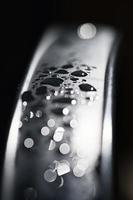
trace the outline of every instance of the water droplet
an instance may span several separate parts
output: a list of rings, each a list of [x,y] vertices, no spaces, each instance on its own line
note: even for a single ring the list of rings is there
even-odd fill
[[[35,116],[36,114],[37,119],[38,118],[42,117],[42,111],[41,110],[37,110]]]
[[[30,112],[30,118],[33,118],[34,116],[34,114],[31,110]]]
[[[91,38],[95,37],[96,33],[96,26],[91,23],[86,23],[82,25],[78,28],[78,36],[82,39],[93,39]]]
[[[31,188],[27,188],[24,192],[24,196],[25,200],[33,200],[37,199],[37,192],[34,188],[30,187]]]
[[[19,123],[19,127],[20,129],[23,125],[22,121],[20,121]]]
[[[81,67],[85,67],[85,70],[90,71],[91,71],[91,69],[88,65],[84,64],[82,64]]]
[[[86,80],[84,79],[82,79],[82,82],[86,82]]]
[[[23,103],[24,108],[25,107],[27,106],[27,102],[25,100]]]
[[[71,102],[72,105],[75,105],[77,102],[74,98]]]
[[[47,95],[49,96],[46,96],[46,100],[50,100],[51,96]]]
[[[73,118],[70,122],[70,124],[71,128],[75,128],[77,125],[77,121],[74,119]]]
[[[63,65],[62,68],[64,69],[68,69],[73,68],[73,65],[69,64],[65,65]]]
[[[63,74],[68,74],[69,72],[65,70],[59,69],[61,70],[58,70],[54,73]]]
[[[63,187],[64,183],[64,180],[62,176],[61,178],[61,182],[59,186],[57,187],[59,188]]]
[[[55,120],[53,119],[49,119],[47,123],[48,126],[50,127],[54,127],[55,125]]]
[[[75,93],[74,92],[73,88],[65,87],[65,94],[71,95]]]
[[[75,166],[73,170],[73,174],[77,177],[81,177],[84,176],[85,172],[85,171],[79,168],[77,167],[79,166]]]
[[[67,104],[71,104],[72,98],[68,97],[59,97],[55,99],[51,102],[56,103]]]
[[[31,138],[26,138],[24,141],[24,146],[27,148],[32,148],[34,145],[34,140]]]
[[[48,150],[51,151],[55,149],[56,145],[56,142],[55,144],[54,140],[51,139],[50,142]]]
[[[28,116],[25,116],[23,120],[27,122],[28,122]]]
[[[47,87],[46,86],[42,86],[36,89],[36,95],[45,95],[47,92]]]
[[[83,77],[87,76],[87,73],[81,70],[79,70],[72,72],[71,75],[79,77]]]
[[[61,154],[62,153],[64,155],[69,153],[70,151],[70,146],[66,143],[62,143],[64,144],[61,144],[59,148]]]
[[[57,173],[51,169],[49,169],[45,171],[44,175],[44,179],[48,182],[50,183],[55,181],[57,177]]]
[[[64,115],[68,115],[69,113],[69,109],[68,108],[64,108],[63,111],[62,111]]]
[[[61,85],[63,82],[64,81],[60,78],[46,78],[45,80],[40,83],[43,84],[54,86],[57,87]]]
[[[41,133],[43,136],[47,136],[50,132],[49,128],[46,126],[44,126],[43,128],[42,126]]]
[[[58,176],[61,176],[70,172],[70,166],[68,161],[67,160],[63,160],[59,162],[58,161],[57,170]]]
[[[55,91],[54,94],[54,96],[57,96],[58,95],[58,91]]]
[[[44,68],[43,73],[48,74],[49,74],[50,71],[47,69],[45,69]]]
[[[80,79],[73,77],[71,77],[70,80],[74,81],[78,81]]]
[[[63,112],[63,108],[62,107],[59,107],[51,109],[51,112],[58,116],[62,116],[63,114],[62,110]]]
[[[57,69],[57,68],[53,66],[49,68],[52,72],[53,71]]]
[[[34,100],[34,98],[31,91],[25,91],[22,95],[22,101],[25,102],[23,101],[30,102]]]
[[[65,131],[63,127],[58,127],[55,131],[55,132],[53,137],[54,141],[59,142],[63,139],[63,136]]]
[[[96,91],[96,90],[92,85],[86,84],[80,84],[79,87],[81,90],[87,92],[92,91]]]

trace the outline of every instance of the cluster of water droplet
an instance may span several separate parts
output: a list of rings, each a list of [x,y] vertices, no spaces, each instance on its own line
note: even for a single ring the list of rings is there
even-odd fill
[[[44,172],[44,178],[46,182],[51,183],[55,181],[59,176],[61,180],[59,187],[61,187],[64,185],[64,181],[63,176],[67,174],[72,171],[72,174],[76,177],[80,178],[84,176],[87,168],[86,164],[82,158],[75,155],[71,148],[71,135],[78,122],[74,113],[75,107],[84,104],[90,105],[95,99],[97,95],[97,91],[96,88],[88,83],[89,78],[91,71],[95,69],[95,67],[84,64],[75,67],[72,63],[57,67],[53,66],[49,67],[45,64],[43,69],[36,72],[36,77],[32,80],[32,84],[28,91],[25,91],[22,95],[22,105],[23,115],[22,115],[19,127],[21,132],[23,132],[23,127],[28,126],[28,124],[38,123],[40,132],[40,134],[43,138],[47,138],[48,143],[48,153],[53,151],[57,153],[59,158],[58,160],[53,160],[53,161]],[[31,137],[26,137],[23,142],[25,148],[32,150],[35,146],[35,140]],[[63,155],[65,157],[62,159]]]

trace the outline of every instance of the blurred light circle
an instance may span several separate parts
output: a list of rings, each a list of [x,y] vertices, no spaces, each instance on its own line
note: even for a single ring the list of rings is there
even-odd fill
[[[24,146],[27,148],[32,148],[34,144],[34,142],[32,138],[26,138],[24,141]]]
[[[96,26],[91,23],[86,23],[84,24],[79,27],[78,28],[78,36],[82,39],[90,39],[94,37],[95,37],[96,33]]]

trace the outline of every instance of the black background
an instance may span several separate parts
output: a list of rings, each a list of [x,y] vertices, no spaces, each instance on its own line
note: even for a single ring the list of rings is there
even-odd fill
[[[133,61],[132,63],[133,56],[133,7],[131,1],[105,1],[87,0],[73,1],[68,0],[56,1],[57,0],[31,1],[26,2],[22,1],[13,2],[13,1],[5,2],[1,7],[1,20],[2,18],[1,29],[2,35],[1,40],[2,60],[0,67],[0,134],[0,156],[3,158],[9,127],[15,104],[16,97],[21,85],[23,78],[36,46],[43,32],[45,31],[46,27],[52,23],[60,22],[65,23],[71,23],[75,21],[79,23],[86,22],[96,22],[113,25],[124,35],[122,49],[121,48],[122,54],[119,70],[118,69],[116,96],[117,100],[116,111],[116,125],[115,129],[116,141],[115,140],[116,158],[117,164],[125,162],[128,162],[127,155],[132,155],[133,142],[132,135],[133,133],[132,122],[133,105],[132,90]],[[1,164],[3,162],[1,158]]]

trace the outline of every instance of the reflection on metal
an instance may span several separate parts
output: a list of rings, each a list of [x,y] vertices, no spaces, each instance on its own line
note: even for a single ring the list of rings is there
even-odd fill
[[[80,39],[77,33],[77,28],[67,28],[59,31],[55,27],[55,30],[50,32],[42,41],[33,59],[20,96],[17,105],[8,138],[3,172],[2,195],[2,200],[14,200],[18,198],[23,199],[24,193],[23,188],[27,187],[27,183],[40,194],[39,200],[43,198],[48,199],[62,198],[62,193],[66,200],[71,200],[75,199],[79,200],[92,199],[100,195],[99,190],[104,191],[100,184],[102,179],[101,172],[97,173],[96,168],[100,166],[99,157],[103,152],[103,145],[101,145],[103,120],[102,119],[103,113],[105,74],[111,49],[116,37],[115,33],[112,29],[101,27],[97,28],[93,25],[88,23],[82,25],[79,29]],[[110,136],[104,139],[106,150],[111,151],[110,146],[112,139],[111,123],[109,118]],[[83,40],[92,38],[94,40]]]

